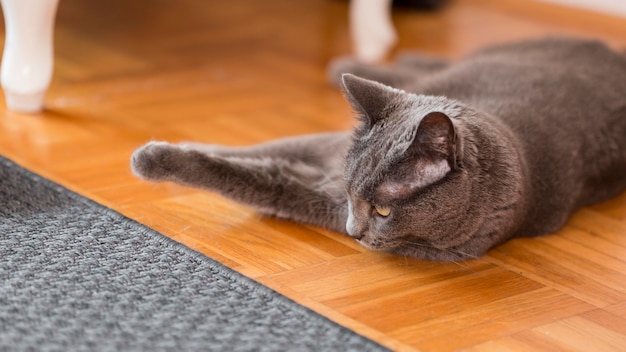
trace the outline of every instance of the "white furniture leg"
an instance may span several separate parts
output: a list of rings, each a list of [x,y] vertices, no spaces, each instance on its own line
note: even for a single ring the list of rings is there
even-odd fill
[[[350,29],[356,58],[361,61],[367,63],[375,63],[381,61],[397,41],[397,36],[391,19],[392,0],[350,0]]]
[[[4,90],[8,110],[31,113],[42,111],[45,93],[51,81],[53,66],[53,29],[58,0],[0,0],[5,18],[6,36],[2,64],[0,70],[0,81]]]

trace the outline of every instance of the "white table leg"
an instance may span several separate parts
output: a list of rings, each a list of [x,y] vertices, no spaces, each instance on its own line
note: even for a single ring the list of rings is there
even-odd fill
[[[7,106],[10,110],[30,113],[42,111],[45,93],[51,81],[53,66],[53,29],[58,0],[0,0],[5,18],[6,36],[2,64],[0,70],[0,80],[5,94]]]
[[[391,19],[392,0],[350,0],[350,27],[356,58],[363,62],[370,63],[375,63],[381,61],[397,41],[397,36]]]

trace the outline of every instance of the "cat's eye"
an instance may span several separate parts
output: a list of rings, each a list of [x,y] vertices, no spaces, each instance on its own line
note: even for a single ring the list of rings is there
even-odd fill
[[[389,206],[384,206],[374,205],[375,210],[379,215],[383,217],[387,217],[390,213],[391,211],[391,207]]]

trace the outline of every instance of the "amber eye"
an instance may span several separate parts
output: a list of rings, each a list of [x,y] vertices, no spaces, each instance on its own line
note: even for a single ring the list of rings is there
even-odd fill
[[[374,207],[376,211],[379,215],[383,217],[387,217],[390,213],[391,211],[391,207],[389,206],[382,206],[374,205]]]

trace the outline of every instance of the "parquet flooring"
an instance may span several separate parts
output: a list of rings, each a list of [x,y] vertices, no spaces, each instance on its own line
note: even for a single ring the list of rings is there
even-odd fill
[[[466,349],[474,351],[510,351],[555,350],[626,351],[626,194],[608,202],[579,211],[561,232],[541,238],[514,240],[491,251],[482,259],[460,263],[435,263],[370,252],[348,238],[321,229],[263,217],[246,208],[212,194],[169,184],[148,184],[131,176],[128,159],[133,150],[149,140],[188,141],[244,145],[289,135],[348,129],[353,125],[352,114],[338,91],[326,83],[325,66],[332,57],[350,53],[346,2],[335,0],[280,1],[122,0],[96,1],[62,0],[56,24],[56,66],[44,113],[32,115],[13,114],[0,105],[0,153],[35,171],[112,208],[243,273],[343,325],[396,350],[448,351]],[[437,13],[396,9],[394,19],[399,32],[398,51],[415,49],[453,59],[486,44],[522,38],[564,34],[597,37],[616,47],[626,47],[626,19],[521,0],[456,0]]]

